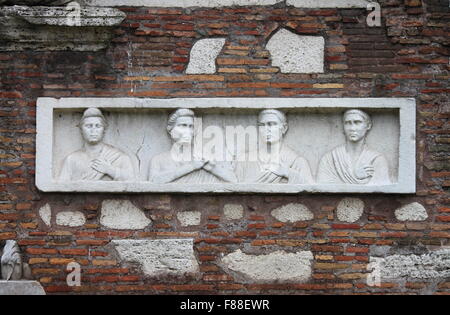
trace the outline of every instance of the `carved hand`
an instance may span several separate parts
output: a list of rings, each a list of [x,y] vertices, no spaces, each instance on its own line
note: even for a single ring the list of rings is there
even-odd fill
[[[212,161],[207,161],[205,165],[203,167],[206,171],[210,172],[216,167],[216,163]]]
[[[278,176],[282,177],[289,178],[289,167],[286,166],[282,164],[270,164],[269,169],[271,172]]]
[[[355,176],[360,180],[366,179],[372,177],[374,174],[374,167],[370,165],[366,165],[356,169],[355,172]]]
[[[115,176],[115,168],[109,163],[106,160],[102,159],[94,159],[91,164],[91,168],[101,173],[108,175],[112,178],[116,177]]]
[[[203,160],[195,160],[191,162],[192,168],[193,166],[194,170],[196,170],[200,169],[204,167],[206,163],[208,163],[207,161]]]

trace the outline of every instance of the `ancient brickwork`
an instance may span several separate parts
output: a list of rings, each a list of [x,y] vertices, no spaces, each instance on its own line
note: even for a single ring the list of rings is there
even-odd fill
[[[369,287],[366,280],[371,257],[387,257],[390,264],[398,254],[400,270],[406,255],[416,255],[424,262],[424,256],[450,245],[450,182],[449,17],[448,1],[432,0],[386,0],[382,3],[382,26],[369,28],[366,23],[367,12],[364,8],[318,9],[294,8],[287,5],[208,8],[168,8],[120,7],[128,16],[114,31],[114,37],[108,48],[100,51],[34,51],[0,52],[0,240],[17,239],[35,279],[43,285],[47,293],[184,293],[299,294],[324,293],[357,294],[377,293],[450,294],[450,284],[440,272],[430,272],[419,278],[384,279],[380,286]],[[218,195],[192,194],[119,194],[41,193],[35,186],[36,99],[43,97],[138,97],[161,98],[188,97],[409,97],[417,100],[417,193],[413,195],[380,194]],[[298,35],[319,36],[325,38],[324,73],[280,73],[280,69],[273,66],[266,46],[272,35],[283,27]],[[179,248],[171,248],[171,256],[182,255],[192,238],[195,260],[190,274],[182,275],[146,273],[141,268],[158,268],[160,253],[152,253],[150,261],[139,256],[140,263],[122,259],[112,241],[147,241],[159,239],[185,240]],[[224,38],[226,42],[216,61],[216,74],[185,74],[191,49],[199,39]],[[283,271],[279,282],[271,282],[270,276],[254,275],[243,266],[234,264],[235,255],[257,263],[261,269],[281,263],[305,264],[292,280]],[[66,265],[73,261],[78,262],[83,270],[81,287],[69,287],[66,283]],[[436,265],[449,268],[445,250],[429,257],[440,257]],[[128,217],[133,225],[132,229],[124,228]],[[110,217],[117,211],[124,219]]]

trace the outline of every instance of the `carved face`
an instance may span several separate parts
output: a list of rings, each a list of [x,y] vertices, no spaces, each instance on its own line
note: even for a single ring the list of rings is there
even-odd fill
[[[194,121],[193,117],[187,116],[183,116],[178,118],[177,119],[175,125],[171,131],[170,133],[173,141],[180,144],[189,144],[192,142],[194,133]]]
[[[356,113],[352,113],[345,116],[344,121],[344,132],[348,140],[352,142],[359,142],[360,140],[364,139],[367,133],[371,129],[371,125],[360,115]]]
[[[102,141],[103,137],[104,137],[105,127],[103,122],[101,118],[97,117],[89,117],[85,119],[84,119],[80,127],[83,138],[87,143],[92,144],[96,144]]]
[[[259,121],[258,124],[259,135],[261,140],[266,143],[270,143],[271,144],[279,142],[283,137],[283,136],[286,131],[286,127],[275,114],[272,114],[264,114]]]

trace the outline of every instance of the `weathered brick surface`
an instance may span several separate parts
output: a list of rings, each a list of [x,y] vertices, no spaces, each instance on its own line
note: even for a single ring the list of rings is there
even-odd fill
[[[376,28],[366,27],[364,9],[308,10],[280,7],[261,7],[181,10],[173,9],[122,8],[129,16],[115,32],[115,39],[107,50],[100,52],[28,52],[0,53],[0,240],[18,239],[36,279],[40,281],[48,293],[149,293],[153,294],[188,293],[198,294],[225,293],[287,293],[292,294],[325,293],[365,294],[370,293],[449,293],[449,283],[401,282],[384,283],[378,289],[367,286],[365,277],[371,246],[448,245],[450,236],[450,155],[449,48],[449,8],[445,1],[431,0],[383,0],[383,26]],[[155,221],[151,228],[135,232],[106,230],[99,225],[99,209],[103,200],[115,198],[108,194],[56,194],[39,192],[34,185],[36,116],[36,99],[41,96],[58,97],[234,97],[412,97],[417,99],[417,195],[359,195],[366,205],[364,216],[357,224],[342,224],[334,214],[337,203],[348,195],[216,195],[210,196],[141,194],[116,196],[129,199]],[[193,237],[202,277],[193,279],[146,279],[136,266],[121,265],[108,247],[112,239],[180,238]],[[230,253],[244,246],[263,253],[278,250],[311,250],[315,258],[311,280],[304,284],[242,284],[226,274],[215,262],[223,254]],[[326,38],[325,74],[282,74],[270,64],[268,52],[263,49],[270,35],[280,27],[286,27],[300,34],[320,35]],[[218,75],[184,75],[190,49],[195,41],[206,36],[227,37],[226,47],[218,59]],[[39,219],[38,209],[48,203],[53,209],[82,211],[88,220],[82,228],[56,230],[45,226]],[[271,210],[292,202],[306,203],[315,216],[313,222],[279,223],[270,214]],[[426,222],[410,224],[398,222],[394,215],[395,208],[416,201],[426,206],[429,216]],[[202,226],[182,228],[176,220],[176,211],[202,209]],[[82,265],[82,287],[67,288],[65,264],[73,260]],[[244,218],[235,223],[225,220],[222,208],[227,203],[244,205]]]

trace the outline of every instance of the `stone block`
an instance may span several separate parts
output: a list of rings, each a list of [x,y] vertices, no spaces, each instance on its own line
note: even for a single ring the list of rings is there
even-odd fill
[[[346,198],[341,200],[337,207],[337,216],[340,221],[351,223],[358,221],[361,217],[364,211],[364,203],[361,199],[357,198]]]
[[[127,262],[134,263],[138,263],[141,267],[144,274],[151,277],[168,276],[191,276],[199,273],[199,266],[193,250],[193,239],[162,239],[160,240],[113,240],[112,242],[120,257],[123,263]]]
[[[39,98],[37,108],[36,186],[43,191],[110,192],[114,193],[133,192],[234,193],[238,192],[285,193],[314,192],[343,193],[415,193],[416,168],[415,153],[415,100],[406,98],[200,98],[174,99],[102,98]],[[271,171],[259,181],[251,175],[262,168],[249,163],[258,151],[252,149],[261,130],[257,126],[261,119],[284,117],[285,130],[281,147],[283,152],[277,158],[286,159],[291,167]],[[194,155],[183,174],[165,173],[158,170],[176,165],[172,153],[175,143],[171,134],[167,132],[169,119],[175,112],[192,114],[192,136],[189,141]],[[100,165],[89,158],[83,150],[85,139],[77,126],[87,112],[109,122],[99,142],[104,148],[102,153],[106,159],[108,155],[117,157],[110,166]],[[365,140],[364,158],[354,165],[346,159],[347,153],[344,145],[350,136],[345,134],[342,121],[344,113],[351,109],[351,115],[367,117],[363,136]],[[342,165],[341,169],[331,169],[336,165]],[[201,155],[207,164],[196,158]],[[336,158],[343,163],[332,163]],[[269,113],[265,108],[273,108]]]
[[[201,212],[197,211],[183,211],[177,213],[177,218],[181,225],[181,226],[185,227],[192,226],[200,225],[201,219]]]
[[[52,215],[51,206],[48,204],[45,205],[39,209],[39,214],[43,222],[49,227],[51,226],[51,221]]]
[[[225,44],[225,39],[215,38],[211,38],[207,39],[202,39],[196,42],[192,48],[190,55],[190,60],[186,72],[188,74],[214,74],[216,71],[216,59]]]
[[[74,227],[78,227],[82,226],[86,223],[86,219],[83,213],[79,211],[66,211],[62,212],[59,212],[56,216],[56,224],[61,226]]]
[[[22,295],[46,295],[44,290],[40,283],[36,281],[5,281],[1,280],[0,283],[0,296],[4,296],[11,295],[9,296]]]
[[[125,230],[138,230],[146,228],[151,223],[151,219],[147,218],[144,212],[135,206],[128,200],[105,200],[102,204],[100,223],[104,226],[112,229]]]
[[[243,218],[244,214],[244,208],[242,205],[238,204],[226,204],[223,209],[225,218],[228,220],[238,220]]]
[[[265,48],[271,53],[272,66],[279,67],[282,73],[324,73],[324,53],[325,41],[323,37],[317,36],[308,36],[298,35],[286,29],[282,29],[272,36]]]
[[[312,270],[311,265],[313,258],[313,254],[309,251],[302,251],[291,253],[283,251],[277,251],[269,254],[259,255],[251,255],[243,253],[240,249],[227,255],[221,259],[221,265],[226,269],[227,273],[233,276],[236,280],[241,282],[260,283],[282,282],[293,283],[307,282],[310,279]]]
[[[428,214],[426,210],[420,203],[416,202],[409,204],[402,207],[396,210],[395,211],[395,217],[400,221],[424,221],[428,218]]]
[[[305,205],[301,204],[296,204],[293,203],[286,205],[276,209],[271,212],[271,215],[277,219],[278,221],[285,222],[293,223],[301,221],[309,221],[314,219],[314,215]]]

